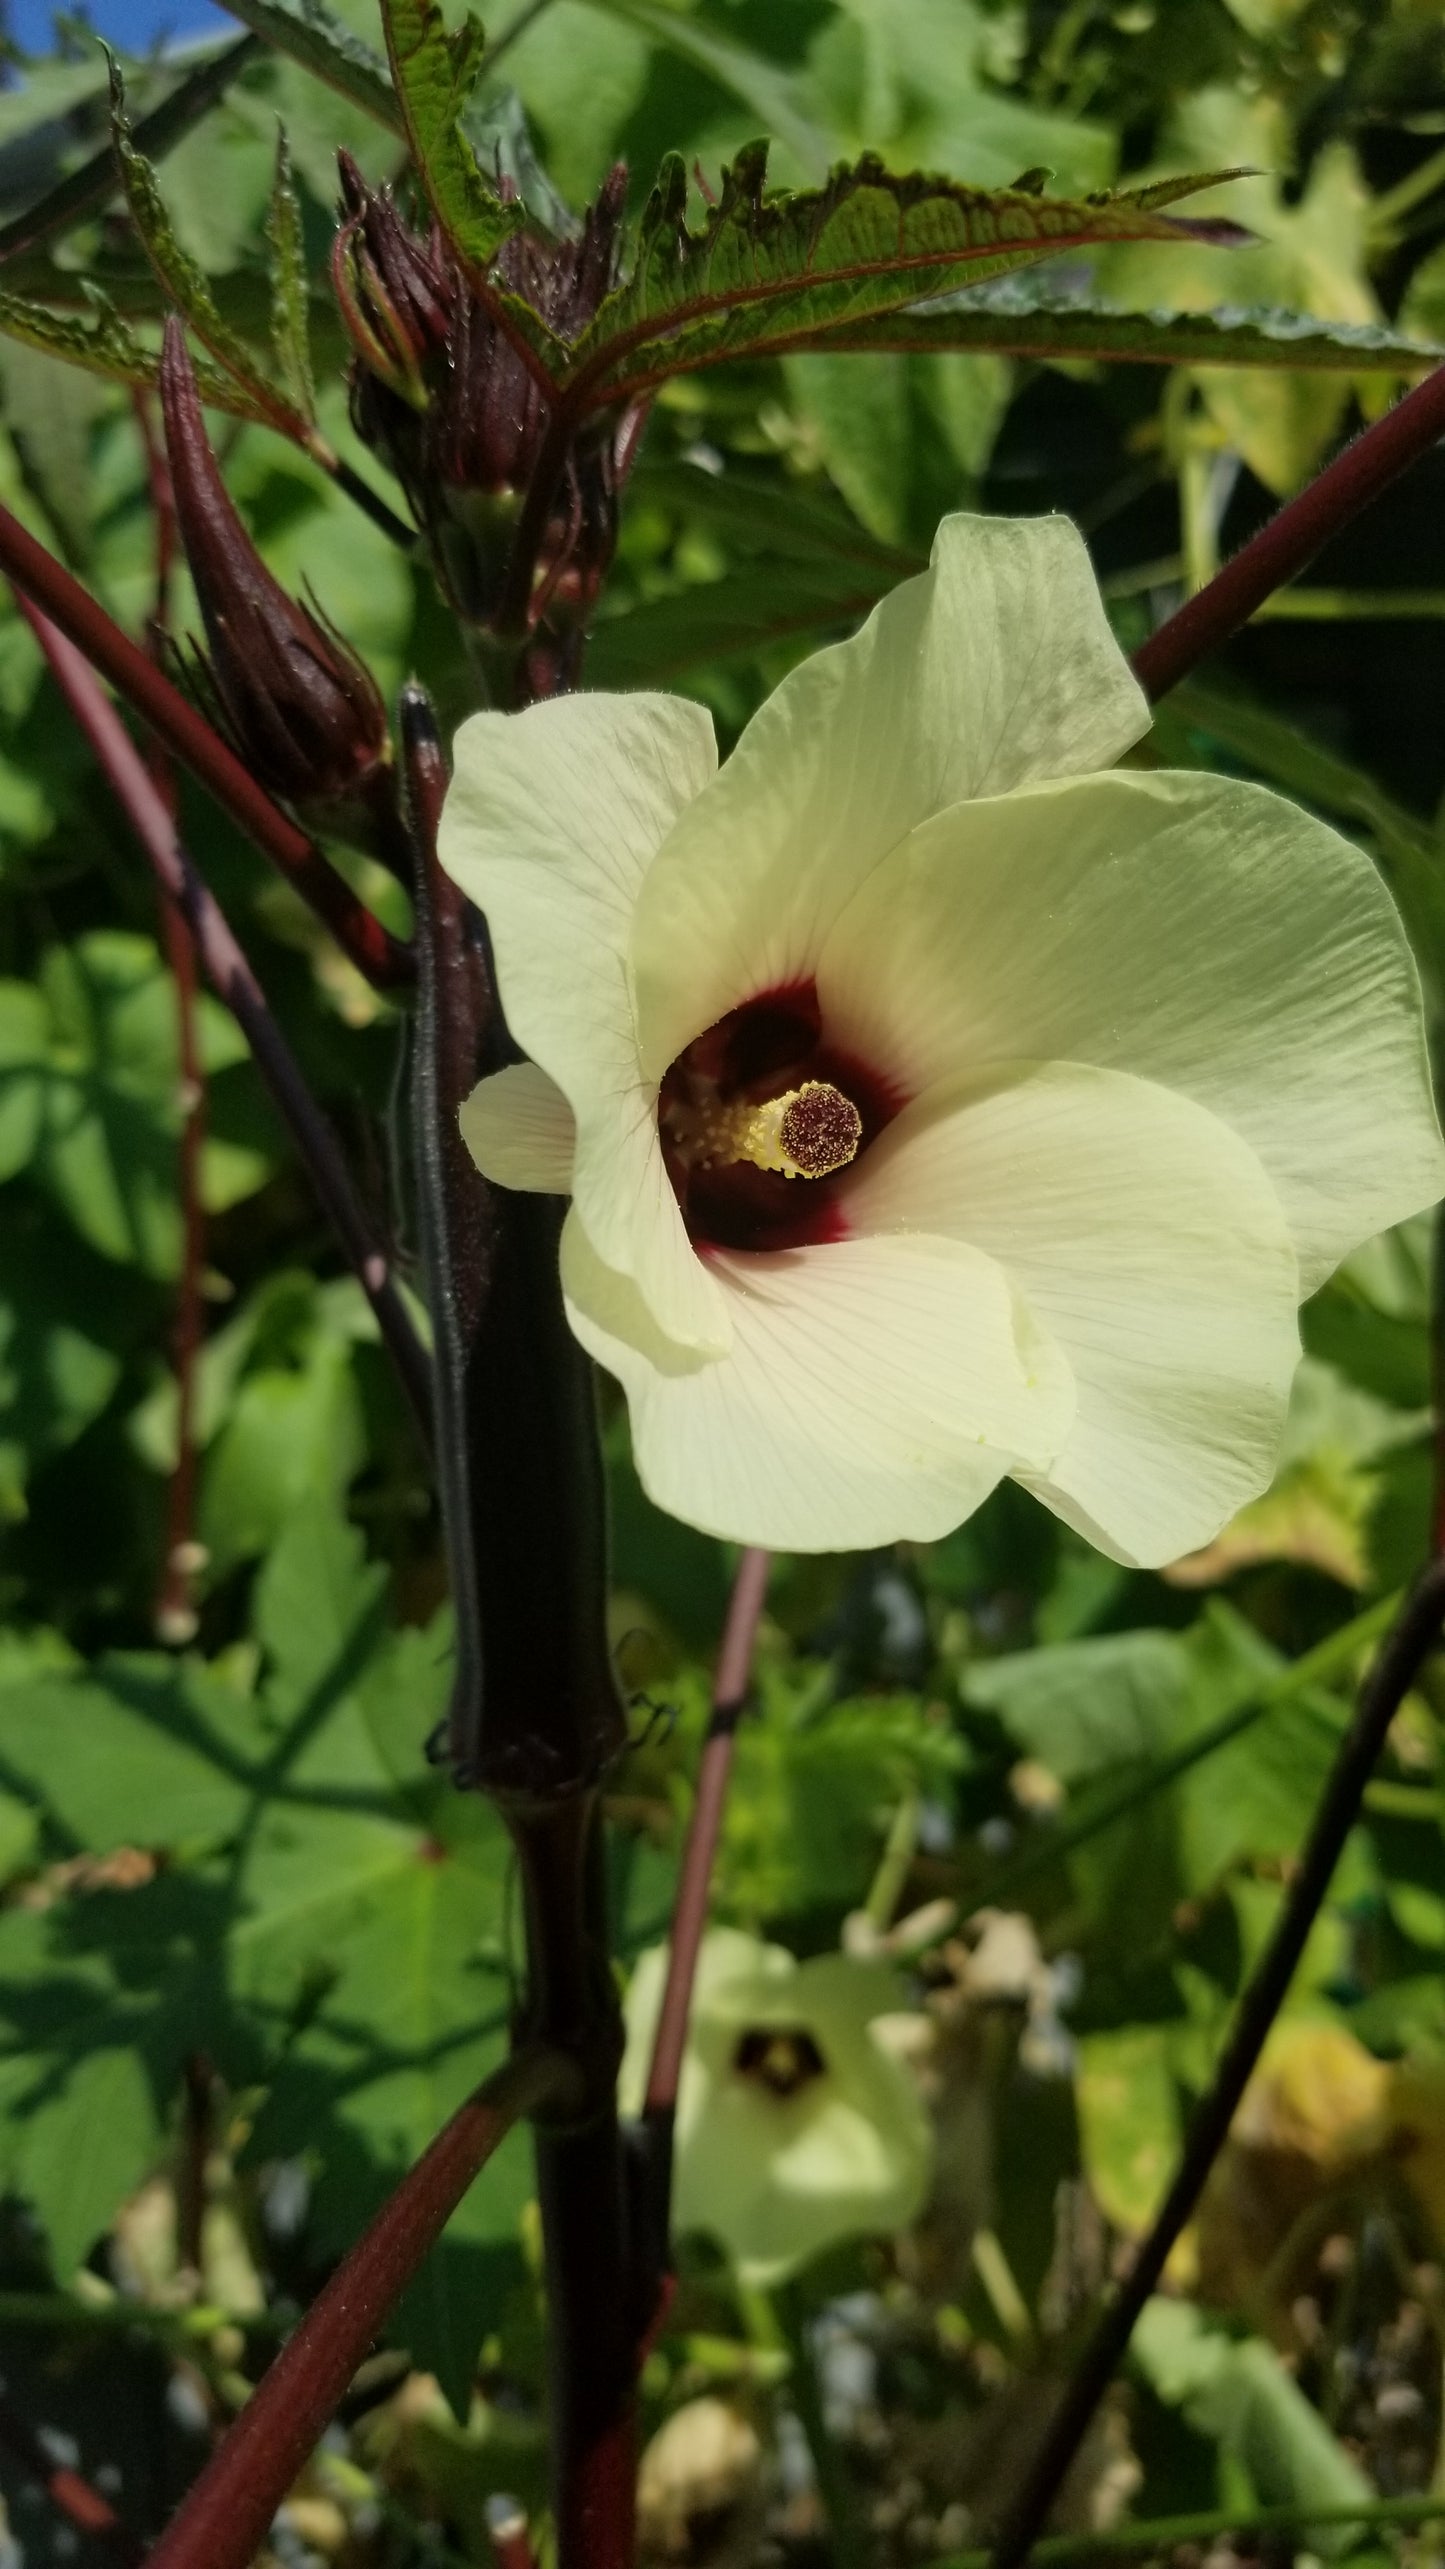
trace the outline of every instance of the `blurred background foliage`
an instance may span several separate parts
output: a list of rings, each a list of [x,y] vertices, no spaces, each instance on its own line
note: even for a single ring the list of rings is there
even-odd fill
[[[436,1518],[403,1403],[228,1018],[200,1003],[200,1081],[181,1082],[175,992],[148,879],[9,601],[0,604],[0,2177],[0,2357],[10,2395],[144,2527],[156,2525],[330,2259],[502,2047],[518,1940],[501,1830],[426,1763],[450,1649]],[[1276,1485],[1207,1550],[1155,1577],[1102,1561],[1012,1487],[934,1549],[778,1566],[717,1880],[717,1913],[796,1952],[891,1952],[909,1975],[919,2064],[940,2136],[935,2199],[909,2239],[839,2245],[769,2308],[699,2239],[647,2374],[646,2537],[654,2560],[807,2562],[827,2556],[798,2369],[816,2369],[860,2563],[945,2558],[984,2535],[1120,2248],[1146,2222],[1288,1872],[1372,1637],[1428,1540],[1432,1241],[1422,1222],[1356,1256],[1305,1312],[1307,1354]],[[704,171],[761,130],[795,183],[859,148],[989,185],[1045,165],[1062,191],[1200,164],[1258,167],[1216,198],[1259,236],[1242,252],[1145,245],[1045,271],[1053,295],[1162,312],[1261,306],[1445,340],[1445,22],[1437,0],[538,0],[490,25],[497,152],[579,205],[620,155],[642,194],[667,147]],[[1069,2488],[1063,2527],[1103,2550],[1115,2518],[1439,2492],[1445,2301],[1445,1697],[1435,1676],[1407,1704],[1276,2041],[1196,2226]],[[958,354],[803,356],[673,383],[655,404],[586,678],[695,692],[729,741],[784,668],[918,565],[944,509],[1071,513],[1130,645],[1395,388],[1382,374],[1035,361]],[[1434,1012],[1445,989],[1445,456],[1436,453],[1162,712],[1144,753],[1276,784],[1368,843],[1403,904]],[[540,2499],[541,2320],[526,2146],[513,2143],[467,2200],[275,2531],[277,2561],[487,2560],[487,2498]],[[664,1931],[730,1560],[648,1506],[609,1402],[616,1635],[636,1736],[613,1789],[618,1940],[628,1960]],[[339,142],[383,179],[395,141],[295,65],[255,50],[163,165],[175,228],[243,326],[265,310],[263,230],[280,116],[301,190],[323,427],[354,456],[326,270]],[[414,1273],[394,1102],[404,1031],[209,804],[182,788],[184,824],[336,1123],[375,1219]],[[0,492],[136,632],[156,605],[143,423],[125,392],[0,337]],[[230,490],[278,576],[311,591],[389,689],[416,670],[452,719],[469,703],[466,659],[430,582],[305,459],[263,428],[215,421]],[[79,20],[0,88],[0,220],[105,145],[104,61]],[[179,1410],[170,1347],[183,1233],[179,1133],[200,1106],[206,1328],[195,1381],[198,1475],[182,1605],[162,1575]],[[143,324],[159,307],[133,237],[113,209],[14,259],[0,284],[82,309],[94,276]],[[75,2541],[0,2448],[8,2564],[60,2562]],[[126,62],[139,113],[235,30]],[[1361,2515],[1310,2545],[1375,2558],[1388,2538]],[[340,12],[376,43],[372,0]],[[198,622],[181,575],[171,623]]]

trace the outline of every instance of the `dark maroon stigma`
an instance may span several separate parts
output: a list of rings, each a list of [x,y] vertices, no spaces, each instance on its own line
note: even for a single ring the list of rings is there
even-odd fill
[[[785,2102],[827,2074],[827,2061],[807,2027],[764,2027],[744,2033],[737,2046],[733,2066],[738,2074],[765,2088],[773,2096]]]
[[[659,1098],[659,1123],[666,1166],[691,1239],[698,1246],[754,1251],[787,1249],[841,1239],[847,1232],[844,1189],[849,1169],[817,1177],[794,1177],[738,1159],[711,1160],[687,1145],[686,1131],[699,1114],[768,1102],[810,1083],[824,1083],[854,1105],[861,1125],[856,1161],[907,1101],[881,1074],[827,1037],[815,983],[810,979],[759,994],[733,1010],[690,1042],[664,1077]]]

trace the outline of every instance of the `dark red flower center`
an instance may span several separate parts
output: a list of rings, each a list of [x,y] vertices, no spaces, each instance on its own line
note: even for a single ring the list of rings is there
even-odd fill
[[[827,2062],[812,2035],[805,2027],[780,2027],[759,2028],[744,2033],[737,2044],[733,2065],[738,2074],[764,2087],[771,2095],[786,2101],[827,2073]]]
[[[696,1246],[753,1250],[781,1249],[841,1238],[848,1230],[841,1191],[847,1172],[906,1101],[882,1075],[828,1038],[815,985],[811,979],[750,998],[695,1038],[669,1068],[659,1095],[659,1123],[666,1165],[689,1232]]]

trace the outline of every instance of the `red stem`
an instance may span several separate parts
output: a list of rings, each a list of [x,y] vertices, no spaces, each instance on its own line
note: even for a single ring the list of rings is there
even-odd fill
[[[168,1488],[163,1558],[155,1615],[156,1632],[166,1643],[183,1647],[198,1628],[193,1596],[198,1559],[193,1535],[199,1458],[196,1435],[197,1369],[204,1333],[205,1220],[202,1196],[203,1161],[207,1129],[207,1097],[198,1026],[199,972],[194,938],[182,913],[162,890],[160,901],[161,931],[176,993],[179,1074],[182,1122],[178,1175],[183,1224],[182,1257],[173,1334],[173,1360],[177,1386],[176,1454]],[[176,511],[167,460],[144,392],[135,392],[134,411],[144,451],[155,534],[155,594],[150,626],[151,657],[159,666],[168,632],[177,544]],[[179,806],[173,765],[160,742],[153,742],[148,769],[173,827]]]
[[[334,2273],[254,2393],[149,2556],[149,2569],[246,2569],[265,2540],[272,2518],[324,2430],[386,2315],[418,2269],[468,2187],[515,2123],[537,2107],[560,2100],[574,2073],[559,2053],[537,2049],[517,2053],[480,2085],[449,2121]]]
[[[771,1566],[768,1552],[750,1547],[743,1552],[734,1579],[715,1672],[712,1711],[699,1769],[696,1798],[684,1855],[672,1923],[667,1976],[643,2108],[645,2122],[669,2122],[675,2109],[697,1963],[706,1923],[710,1886],[721,1829],[737,1731],[750,1687],[752,1659]]]
[[[1269,596],[1295,578],[1331,537],[1351,521],[1445,433],[1445,366],[1440,367],[1351,443],[1307,487],[1281,509],[1197,595],[1187,601],[1133,656],[1134,672],[1150,701],[1157,701],[1209,654],[1238,632]]]
[[[50,667],[162,886],[193,932],[203,966],[219,997],[235,1017],[350,1263],[367,1296],[426,1442],[431,1436],[430,1364],[391,1275],[390,1260],[354,1193],[346,1162],[248,962],[218,905],[202,882],[130,737],[83,654],[19,590],[17,602],[39,639]]]
[[[107,2499],[74,2468],[58,2464],[40,2435],[7,2397],[0,2393],[0,2442],[20,2467],[43,2488],[56,2511],[79,2532],[105,2544],[113,2559],[135,2569],[144,2556],[139,2539],[122,2521]]]
[[[360,901],[312,841],[268,797],[227,745],[140,648],[9,510],[0,505],[0,568],[141,716],[169,750],[220,803],[309,903],[359,970],[377,987],[401,986],[411,978],[411,956]]]
[[[486,2513],[488,2534],[497,2569],[536,2569],[536,2558],[530,2539],[525,2515],[518,2502],[507,2496],[499,2494],[488,2500]]]
[[[167,1493],[164,1553],[155,1620],[159,1638],[178,1647],[192,1640],[198,1627],[193,1594],[198,1561],[194,1530],[199,1457],[196,1432],[198,1363],[204,1336],[205,1215],[202,1198],[202,1172],[207,1126],[207,1094],[197,1026],[198,971],[195,941],[183,916],[171,899],[161,896],[163,936],[176,993],[182,1122],[178,1174],[183,1224],[182,1257],[172,1340],[177,1396],[175,1457]]]

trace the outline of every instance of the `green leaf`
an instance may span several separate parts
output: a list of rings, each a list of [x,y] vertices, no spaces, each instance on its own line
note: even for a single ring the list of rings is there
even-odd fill
[[[840,558],[894,583],[925,566],[923,556],[874,538],[820,486],[785,486],[730,464],[725,472],[710,472],[690,463],[655,465],[644,459],[632,478],[631,491],[638,507],[662,509],[716,530],[733,546],[771,561],[781,558],[825,566]]]
[[[792,153],[805,173],[821,178],[828,168],[832,147],[828,132],[809,114],[799,82],[787,69],[678,9],[657,5],[655,0],[598,0],[606,15],[630,25],[731,92],[772,136]]]
[[[253,407],[255,415],[307,447],[313,440],[308,420],[291,399],[265,377],[248,345],[223,317],[205,274],[175,236],[151,163],[136,146],[125,111],[125,91],[119,68],[111,57],[112,132],[127,203],[149,260],[167,293],[216,362]]]
[[[1177,2162],[1182,2120],[1179,2093],[1158,2025],[1138,2024],[1083,2034],[1078,2041],[1075,2086],[1084,2166],[1092,2191],[1107,2219],[1126,2233],[1142,2233],[1162,2198]]]
[[[85,1250],[71,1229],[28,1189],[18,1189],[4,1202],[5,1250],[0,1298],[0,1519],[24,1515],[26,1485],[33,1470],[74,1441],[106,1408],[122,1372],[121,1346],[151,1323],[150,1296]]]
[[[238,1826],[247,1806],[246,1764],[237,1754],[236,1734],[245,1724],[245,1704],[206,1679],[202,1673],[155,1654],[101,1659],[88,1677],[57,1674],[0,1687],[0,1768],[54,1818],[69,1837],[87,1852],[103,1854],[124,1846],[166,1849],[223,1838]]]
[[[990,351],[1040,361],[1101,361],[1242,366],[1348,373],[1425,371],[1438,362],[1445,350],[1379,324],[1324,320],[1278,308],[1221,306],[1201,312],[1128,311],[1101,300],[1006,277],[916,309],[889,314],[826,334],[815,344],[840,349],[919,353]]]
[[[461,258],[476,271],[486,273],[504,242],[526,219],[521,204],[503,200],[488,187],[460,124],[474,87],[484,45],[482,25],[469,12],[456,32],[448,31],[436,0],[386,0],[383,13],[393,78],[417,172],[437,220]]]
[[[87,282],[85,312],[58,312],[35,300],[0,292],[0,333],[44,354],[110,380],[152,390],[158,382],[159,352],[138,338],[101,289]],[[242,418],[269,422],[273,411],[252,398],[235,379],[202,359],[196,369],[203,400]]]
[[[347,2243],[461,2100],[505,2053],[513,1996],[504,1942],[509,1860],[505,1828],[476,1797],[458,1795],[423,1758],[450,1682],[444,1634],[394,1630],[383,1613],[386,1572],[368,1564],[358,1535],[315,1504],[289,1526],[256,1587],[253,1637],[263,1682],[248,1696],[204,1670],[155,1657],[115,1658],[86,1673],[17,1674],[0,1695],[6,1773],[27,1784],[50,1822],[97,1853],[124,1844],[164,1849],[171,1861],[135,1890],[70,1890],[43,1912],[0,1911],[0,2173],[36,2204],[64,2272],[83,2256],[160,2154],[180,2063],[198,2044],[234,2084],[262,2090],[250,2149],[302,2157],[310,2171],[316,2244],[327,2253]],[[516,2231],[531,2181],[524,2140],[497,2160],[460,2209],[399,2323],[422,2366],[440,2370],[464,2409],[482,2333],[520,2269]],[[198,1863],[197,1840],[218,1850]]]
[[[662,687],[710,664],[857,622],[896,581],[897,573],[862,571],[842,558],[831,567],[816,563],[750,568],[642,604],[598,623],[589,645],[586,672],[588,685],[610,688]]]
[[[0,265],[62,234],[104,205],[117,191],[117,176],[113,151],[108,143],[0,229]],[[157,160],[179,143],[225,94],[238,75],[255,56],[254,40],[246,36],[199,62],[136,129],[136,149]],[[27,78],[26,91],[33,94],[33,75]]]
[[[309,419],[315,418],[315,392],[309,344],[309,292],[300,203],[295,189],[285,128],[278,129],[274,186],[265,230],[270,248],[271,340],[277,373],[298,410]]]
[[[896,1694],[847,1698],[818,1713],[808,1703],[809,1688],[795,1673],[764,1679],[762,1717],[740,1730],[718,1869],[718,1898],[723,1911],[753,1924],[841,1914],[861,1903],[876,1868],[890,1819],[905,1794],[946,1792],[965,1756],[959,1743],[914,1695]]]
[[[199,2046],[228,2048],[205,1957],[215,1907],[184,1876],[160,1877],[133,1892],[97,1891],[61,1900],[43,1912],[13,1909],[0,1914],[0,2023],[5,2029],[5,2059],[0,2068],[0,2168],[9,2187],[29,2198],[48,2236],[56,2271],[64,2280],[83,2262],[123,2201],[150,2173],[162,2151],[170,2104],[186,2053]]]
[[[723,177],[720,197],[697,233],[688,230],[686,173],[679,159],[665,163],[643,220],[637,259],[628,281],[605,301],[573,350],[565,383],[581,406],[632,399],[667,377],[742,355],[753,357],[812,346],[820,333],[859,324],[948,291],[965,275],[973,283],[1067,250],[1120,241],[1202,239],[1225,246],[1239,237],[1235,226],[1190,224],[1106,199],[1077,204],[1012,190],[984,191],[944,178],[894,175],[873,154],[836,171],[821,190],[765,197],[767,145],[755,143],[739,154]]]
[[[1189,2303],[1156,2297],[1146,2305],[1132,2340],[1133,2359],[1162,2400],[1182,2409],[1188,2421],[1246,2473],[1253,2497],[1262,2504],[1308,2503],[1330,2507],[1371,2500],[1370,2484],[1262,2338],[1232,2339]],[[1314,2530],[1311,2546],[1329,2556],[1351,2548],[1358,2529],[1344,2525]]]
[[[9,1179],[28,1164],[38,1144],[43,1123],[44,1073],[48,1050],[48,1015],[40,994],[26,982],[0,981],[0,1180]]]
[[[180,1238],[176,1153],[180,1119],[178,1042],[174,986],[149,940],[124,931],[95,930],[43,958],[38,987],[48,1011],[42,1130],[34,1147],[33,1172],[87,1242],[104,1255],[159,1277],[174,1273]],[[202,1157],[203,1201],[232,1200],[261,1184],[271,1163],[261,1151],[226,1142]],[[243,1049],[233,1019],[208,995],[197,1010],[204,1068],[213,1073],[237,1062]]]
[[[233,0],[228,1],[232,14],[267,42],[395,133],[404,132],[401,110],[384,60],[319,0]]]
[[[1079,1783],[1130,1761],[1152,1758],[1178,1744],[1190,1707],[1191,1671],[1188,1647],[1180,1635],[1143,1628],[1122,1634],[1050,1646],[969,1667],[964,1684],[969,1699],[994,1711],[1022,1750],[1041,1761],[1065,1784]]]

